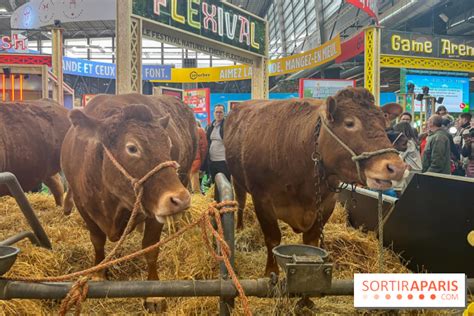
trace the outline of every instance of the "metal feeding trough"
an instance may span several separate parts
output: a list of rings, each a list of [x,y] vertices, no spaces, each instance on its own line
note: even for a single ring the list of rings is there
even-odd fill
[[[10,270],[10,269],[16,260],[18,254],[20,250],[18,248],[9,246],[0,246],[0,276],[1,276]]]
[[[325,250],[317,247],[306,245],[281,245],[276,247],[272,250],[277,262],[286,275],[286,291],[290,294],[317,294],[329,289],[331,287],[332,271],[332,263],[327,262],[328,254]]]

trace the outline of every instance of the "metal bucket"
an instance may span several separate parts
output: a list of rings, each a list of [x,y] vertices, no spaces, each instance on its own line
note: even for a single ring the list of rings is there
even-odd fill
[[[286,265],[289,263],[324,263],[328,256],[328,252],[323,249],[315,246],[294,244],[295,245],[281,245],[274,248],[272,250],[278,264],[282,270],[286,272]]]
[[[10,269],[16,260],[18,254],[20,250],[18,248],[9,246],[0,246],[0,276],[1,276],[10,270]]]

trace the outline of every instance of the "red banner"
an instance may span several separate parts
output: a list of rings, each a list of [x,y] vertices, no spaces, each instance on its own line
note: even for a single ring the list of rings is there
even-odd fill
[[[379,0],[346,0],[347,3],[351,4],[367,13],[367,14],[375,20],[378,25],[378,19],[378,8],[377,1]]]
[[[365,40],[364,31],[361,31],[361,32],[354,36],[348,40],[341,43],[341,56],[337,57],[335,61],[336,63],[340,63],[353,58],[358,55],[364,52],[364,50],[365,44],[364,46]]]
[[[46,65],[50,67],[52,66],[52,60],[50,55],[43,55],[23,54],[0,54],[0,64],[10,64],[33,65]]]

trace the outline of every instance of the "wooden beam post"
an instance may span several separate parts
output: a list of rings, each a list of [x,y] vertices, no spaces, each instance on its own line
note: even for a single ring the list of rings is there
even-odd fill
[[[41,71],[42,89],[42,98],[49,98],[48,76],[48,67],[47,65],[43,65],[42,67],[41,65]]]
[[[62,105],[64,105],[63,77],[63,32],[62,28],[56,27],[52,29],[52,71],[58,80],[56,85],[53,84],[53,99]]]
[[[381,28],[373,26],[365,29],[365,43],[364,66],[364,87],[370,91],[374,96],[375,100],[375,104],[380,106],[380,44],[381,46],[380,37]]]
[[[266,22],[265,25],[266,29],[265,34],[266,34],[265,43],[266,50],[265,51],[265,57],[260,57],[256,58],[256,62],[252,65],[251,88],[251,93],[252,99],[269,99],[269,83],[268,60],[268,47],[269,43],[268,36],[268,25]]]
[[[132,11],[132,0],[121,0],[116,2],[116,69],[117,73],[116,82],[116,94],[122,94],[134,92],[142,93],[141,74],[141,49],[142,25],[141,20],[137,19],[131,17]]]

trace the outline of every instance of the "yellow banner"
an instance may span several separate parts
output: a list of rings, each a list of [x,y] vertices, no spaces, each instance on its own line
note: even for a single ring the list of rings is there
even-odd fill
[[[306,69],[313,68],[326,63],[335,59],[341,54],[340,35],[318,47],[305,52],[274,60],[269,61],[269,75],[274,76],[297,72]],[[209,82],[230,81],[250,79],[252,70],[248,65],[238,65],[236,66],[213,67],[203,68],[171,68],[171,80],[150,80],[153,82],[169,82],[176,83]]]
[[[274,76],[279,75],[301,71],[301,70],[313,68],[326,63],[335,59],[341,54],[340,36],[338,36],[318,47],[305,52],[274,60],[269,61],[269,70],[270,76]]]
[[[229,81],[250,79],[251,75],[251,68],[246,65],[238,65],[234,66],[213,67],[205,68],[171,68],[171,80],[152,80],[152,82],[174,82],[172,83],[208,82]]]

